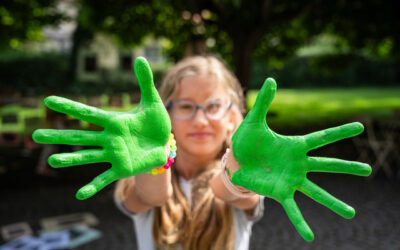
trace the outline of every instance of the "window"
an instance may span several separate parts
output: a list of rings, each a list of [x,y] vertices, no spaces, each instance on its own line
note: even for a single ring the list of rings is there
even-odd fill
[[[90,72],[88,73],[95,72],[97,69],[97,60],[96,56],[86,56],[84,60],[84,66],[85,72]]]
[[[120,66],[123,71],[131,71],[132,69],[132,56],[130,55],[121,55],[120,58]]]

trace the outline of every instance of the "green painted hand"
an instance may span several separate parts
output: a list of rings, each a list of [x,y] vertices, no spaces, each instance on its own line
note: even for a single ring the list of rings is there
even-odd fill
[[[44,101],[47,106],[56,111],[68,114],[78,119],[104,127],[104,131],[90,131],[43,129],[36,130],[33,135],[34,141],[41,143],[79,145],[101,147],[97,149],[90,149],[69,153],[53,154],[48,160],[50,165],[55,168],[102,162],[110,162],[112,167],[95,178],[91,182],[80,189],[76,195],[77,199],[87,199],[115,180],[143,173],[155,167],[164,165],[167,161],[167,153],[165,147],[168,141],[171,130],[171,123],[167,112],[154,86],[152,72],[145,58],[136,58],[134,68],[141,90],[141,100],[138,106],[127,112],[109,112],[56,96],[47,97]]]
[[[274,199],[281,203],[292,223],[303,238],[308,241],[312,241],[314,237],[313,233],[305,221],[294,199],[296,189],[337,213],[345,218],[352,218],[355,214],[354,209],[331,195],[306,178],[306,173],[311,172],[323,172],[342,173],[367,176],[371,173],[371,167],[366,164],[330,158],[314,157],[307,156],[307,152],[342,139],[360,134],[363,130],[363,125],[357,122],[351,123],[302,136],[286,136],[280,135],[270,130],[266,122],[266,114],[276,92],[276,82],[271,78],[267,78],[259,93],[254,106],[239,127],[232,138],[233,142],[232,148],[235,159],[240,164],[240,169],[232,175],[232,181],[235,185],[239,185],[257,193]]]

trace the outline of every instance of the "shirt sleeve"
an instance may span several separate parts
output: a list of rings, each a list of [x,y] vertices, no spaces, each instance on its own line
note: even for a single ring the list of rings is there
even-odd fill
[[[250,222],[255,222],[259,221],[262,217],[264,213],[264,199],[265,197],[260,195],[260,199],[256,207],[254,208],[253,213],[252,215],[247,215],[246,213],[247,220],[252,221]]]
[[[136,214],[132,212],[127,209],[124,204],[120,199],[116,193],[114,193],[114,202],[117,207],[122,213],[131,218]]]

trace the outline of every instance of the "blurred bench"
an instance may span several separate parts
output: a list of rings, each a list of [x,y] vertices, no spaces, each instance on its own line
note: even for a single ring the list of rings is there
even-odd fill
[[[32,140],[31,135],[35,129],[46,127],[46,108],[43,102],[44,97],[10,97],[5,101],[0,103],[0,145],[8,147],[15,147],[23,145],[25,148],[30,149],[39,146]],[[92,96],[88,97],[76,96],[67,96],[67,98],[106,110],[111,111],[128,111],[136,106],[140,99],[140,94],[138,97],[137,93],[122,93],[124,94]],[[69,129],[82,129],[97,130],[102,129],[92,124],[90,125],[84,121],[80,121],[71,116],[67,116],[68,119]]]
[[[400,164],[399,155],[400,145],[399,147],[400,139],[400,120],[374,120],[370,117],[367,116],[355,117],[353,119],[364,124],[365,129],[364,133],[358,136],[353,137],[353,141],[359,154],[357,161],[365,162],[370,164],[372,168],[372,172],[369,178],[374,178],[379,171],[382,170],[387,178],[393,178],[396,170],[398,175],[400,178],[400,170],[399,172]]]
[[[45,113],[44,105],[40,103],[41,98],[30,98],[18,98],[18,101],[15,103],[7,105],[0,107],[0,144],[7,146],[18,146],[22,144],[27,148],[31,147],[35,147],[36,145],[31,139],[31,134],[33,130],[41,126]]]

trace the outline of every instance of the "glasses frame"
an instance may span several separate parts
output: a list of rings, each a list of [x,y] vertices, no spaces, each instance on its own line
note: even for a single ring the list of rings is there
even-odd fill
[[[201,109],[207,118],[207,119],[212,120],[220,120],[225,117],[229,110],[232,108],[233,104],[232,102],[224,101],[220,101],[224,103],[229,103],[227,108],[224,114],[218,119],[211,118],[206,111],[206,107],[202,106],[204,105],[199,105],[192,101],[184,100],[180,100],[176,101],[171,101],[167,103],[166,108],[167,110],[171,110],[175,104],[184,102],[188,103],[192,103],[194,105],[195,109],[193,113],[190,117],[186,118],[181,118],[177,117],[171,112],[172,115],[175,119],[180,120],[192,120],[196,115],[199,109],[200,110]]]

